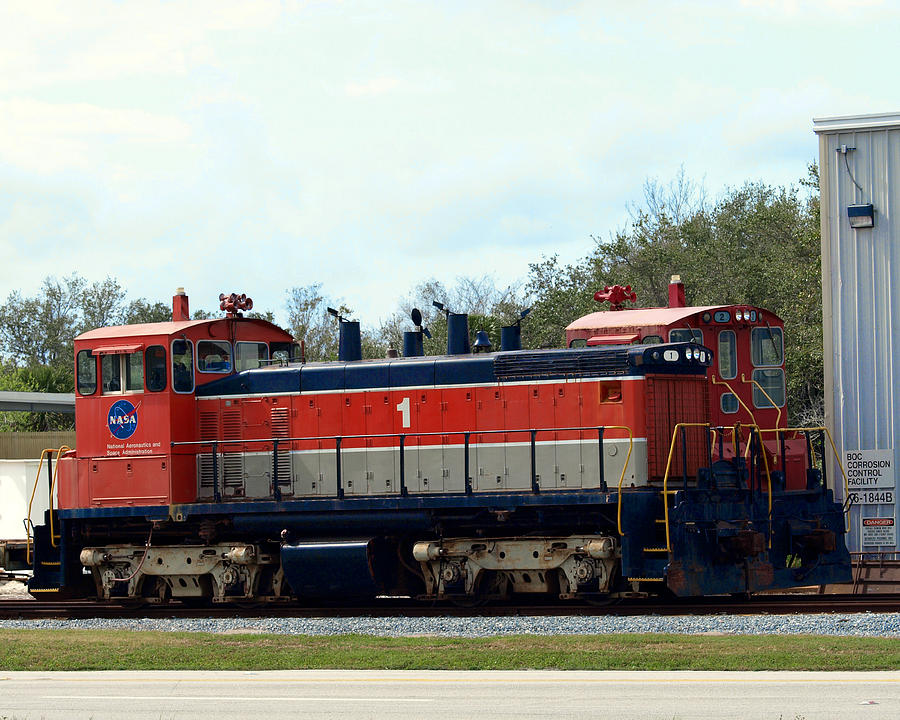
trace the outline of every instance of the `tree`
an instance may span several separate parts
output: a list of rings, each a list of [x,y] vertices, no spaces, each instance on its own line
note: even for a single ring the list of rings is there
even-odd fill
[[[447,346],[447,323],[445,313],[433,305],[434,300],[440,302],[451,312],[469,314],[469,332],[471,345],[478,330],[487,331],[495,348],[499,349],[500,339],[500,327],[514,322],[525,305],[524,294],[520,283],[498,289],[492,276],[486,275],[479,277],[463,276],[457,277],[454,284],[449,287],[439,280],[432,278],[417,285],[400,303],[398,310],[383,324],[377,333],[384,345],[390,345],[397,349],[402,349],[403,331],[414,329],[409,315],[414,307],[421,311],[423,325],[428,328],[432,336],[424,341],[424,352],[429,355],[445,354]]]

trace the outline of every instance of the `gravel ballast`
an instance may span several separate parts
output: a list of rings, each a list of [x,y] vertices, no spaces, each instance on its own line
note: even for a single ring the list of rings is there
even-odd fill
[[[360,634],[387,637],[416,636],[456,637],[482,637],[533,634],[537,635],[641,633],[667,633],[697,635],[792,635],[797,634],[868,637],[900,637],[900,613],[864,613],[860,614],[721,615],[677,616],[582,616],[462,617],[374,617],[316,618],[255,618],[91,619],[0,620],[0,628],[17,629],[69,629],[220,633],[224,634],[251,633],[298,635],[320,635]],[[0,594],[10,599],[28,595],[11,586],[25,587],[19,583],[5,583]]]
[[[417,618],[395,617],[308,618],[144,619],[0,620],[0,628],[33,629],[70,629],[224,633],[252,633],[302,635],[360,634],[387,637],[415,636],[456,637],[481,637],[532,634],[536,635],[642,633],[659,633],[727,635],[788,635],[801,634],[867,637],[900,637],[900,612],[891,614],[731,616],[716,616],[550,617],[439,617]]]

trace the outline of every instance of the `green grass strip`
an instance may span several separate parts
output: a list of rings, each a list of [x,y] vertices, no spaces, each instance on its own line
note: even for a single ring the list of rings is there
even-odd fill
[[[519,636],[480,638],[401,637],[389,638],[358,635],[330,636],[306,636],[75,630],[0,630],[0,670],[189,670],[378,669],[510,670],[515,669],[613,670],[893,670],[900,667],[900,643],[896,639],[819,636],[705,636],[665,634],[637,634],[573,636]]]

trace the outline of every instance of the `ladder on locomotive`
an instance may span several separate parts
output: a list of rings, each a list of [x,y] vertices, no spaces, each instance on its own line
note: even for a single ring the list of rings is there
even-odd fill
[[[702,486],[717,489],[752,490],[755,471],[757,488],[761,493],[764,474],[768,497],[769,535],[771,539],[771,503],[772,477],[759,435],[759,429],[754,426],[737,426],[730,428],[716,428],[707,423],[679,423],[673,429],[662,486],[656,490],[652,506],[653,528],[628,528],[638,531],[637,544],[638,564],[647,571],[638,576],[626,577],[629,583],[665,583],[665,571],[672,554],[671,519],[679,493]],[[702,430],[705,436],[706,466],[698,468],[695,478],[690,476],[688,470],[687,433],[689,429]],[[682,487],[676,488],[670,485],[675,467],[675,454],[680,442]],[[722,442],[723,436],[727,431],[731,432],[732,457],[726,460]],[[624,536],[621,508],[623,497],[620,487],[619,496],[619,533]],[[740,432],[742,427],[749,430],[750,434],[745,443]],[[714,455],[717,437],[719,441],[718,451]]]
[[[29,593],[47,593],[58,592],[61,586],[61,569],[60,546],[61,535],[57,532],[58,522],[57,510],[54,506],[54,495],[58,476],[59,460],[64,453],[72,451],[68,446],[64,445],[58,448],[47,448],[42,450],[36,475],[29,501],[27,516],[23,521],[26,532],[26,562],[33,567],[32,580],[29,584]],[[32,519],[32,510],[45,459],[47,463],[48,507],[44,514],[44,521],[42,525],[35,526]]]

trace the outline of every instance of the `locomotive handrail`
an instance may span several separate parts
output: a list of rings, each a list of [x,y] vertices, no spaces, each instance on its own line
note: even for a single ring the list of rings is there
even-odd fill
[[[707,429],[707,439],[713,427],[708,423],[677,423],[674,427],[663,480],[663,492],[664,519],[666,538],[666,551],[671,553],[671,543],[668,499],[668,482],[672,459],[679,430],[682,432],[683,448],[686,454],[686,443],[684,439],[684,430],[689,427],[701,427]],[[763,450],[762,454],[768,489],[768,508],[769,546],[771,549],[772,537],[772,510],[773,506],[771,477],[765,452]],[[753,432],[757,432],[757,439],[761,442],[758,436],[760,429],[754,425],[744,425],[751,428],[751,441]],[[687,465],[685,457],[683,470],[686,482]],[[738,430],[735,426],[733,437],[737,438]]]
[[[826,426],[818,426],[814,427],[782,428],[774,428],[761,430],[760,432],[766,432],[775,433],[780,436],[784,433],[791,432],[806,434],[808,443],[808,433],[813,432],[824,432],[828,439],[833,453],[834,459],[842,475],[844,488],[846,531],[850,532],[850,508],[846,501],[849,499],[849,490],[848,479],[844,468],[836,449],[836,446],[830,432]],[[826,479],[823,477],[823,488],[827,485]],[[823,472],[824,470],[824,457],[823,459]],[[782,450],[782,458],[785,454]]]
[[[381,439],[398,438],[400,455],[400,493],[405,497],[408,493],[405,481],[405,458],[406,438],[411,436],[416,438],[461,435],[464,439],[465,467],[465,494],[472,494],[473,490],[469,470],[470,436],[481,435],[526,433],[530,435],[532,492],[540,493],[540,485],[536,470],[536,445],[538,432],[581,432],[594,431],[598,432],[599,476],[599,488],[604,492],[608,492],[604,470],[603,437],[606,430],[622,430],[628,434],[629,446],[618,483],[619,497],[632,453],[634,439],[632,429],[627,426],[574,426],[576,427],[479,430],[455,430],[436,432],[364,434],[323,436],[248,438],[220,440],[170,441],[170,447],[210,447],[213,455],[213,488],[215,501],[219,501],[220,495],[218,485],[218,445],[247,445],[259,443],[273,443],[273,495],[276,500],[280,499],[277,475],[277,456],[278,446],[284,443],[323,441],[334,441],[337,458],[336,466],[337,498],[344,498],[341,473],[341,449],[343,441],[350,439]],[[619,498],[619,525],[621,534],[621,498]]]
[[[740,405],[744,408],[750,417],[753,425],[757,425],[754,414],[741,398],[739,394],[735,392],[732,386],[727,381],[720,379],[717,380],[715,374],[710,374],[710,380],[713,385],[724,385],[737,400]]]
[[[23,521],[26,531],[26,563],[31,564],[31,558],[33,542],[32,538],[34,526],[31,518],[33,503],[45,457],[48,457],[48,468],[52,463],[52,454],[57,452],[57,461],[55,467],[51,472],[49,491],[50,538],[52,547],[57,547],[53,527],[53,496],[59,465],[59,460],[64,450],[68,452],[72,449],[64,445],[57,449],[48,448],[42,449],[35,481],[29,501],[27,516]]]
[[[776,410],[777,414],[775,424],[776,428],[779,426],[782,412],[780,407],[775,402],[765,389],[755,380],[751,376],[751,380],[746,380],[746,376],[743,372],[741,375],[741,381],[746,384],[753,384],[765,397]]]

